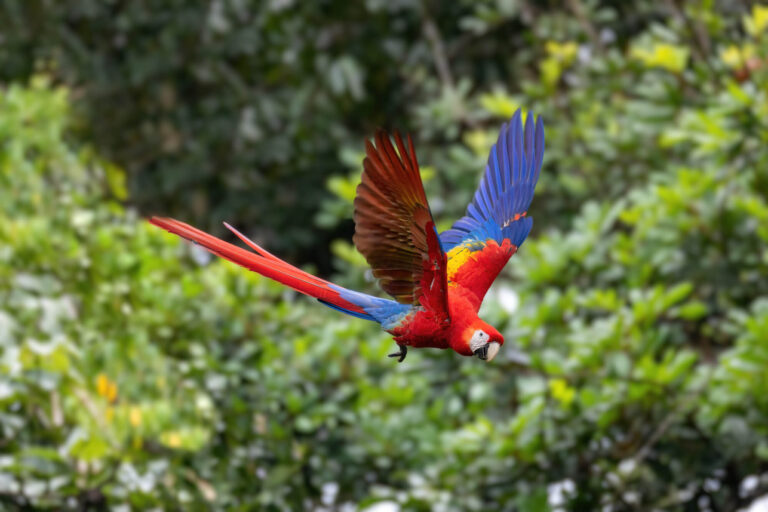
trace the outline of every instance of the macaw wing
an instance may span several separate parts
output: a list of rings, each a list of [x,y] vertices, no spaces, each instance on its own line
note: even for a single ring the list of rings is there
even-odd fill
[[[386,132],[380,130],[375,137],[375,147],[370,141],[366,141],[366,157],[363,163],[364,169],[354,202],[355,246],[365,256],[382,288],[400,303],[419,305],[448,317],[446,267],[447,262],[425,194],[411,138],[407,139],[407,150],[399,134],[394,135],[397,151]]]
[[[541,168],[544,150],[544,130],[541,118],[537,119],[534,127],[533,114],[528,114],[524,128],[519,109],[507,125],[502,125],[497,142],[492,146],[484,175],[464,216],[449,229],[439,235],[448,256],[447,278],[451,281],[473,291],[480,303],[491,285],[508,260],[525,240],[532,226],[532,218],[527,216]]]

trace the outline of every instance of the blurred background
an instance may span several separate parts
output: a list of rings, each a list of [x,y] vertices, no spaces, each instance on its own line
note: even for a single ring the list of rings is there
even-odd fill
[[[460,1],[133,0],[4,0],[0,5],[0,509],[200,509],[354,511],[768,510],[768,6],[745,1],[494,0]],[[376,287],[352,244],[352,203],[365,141],[378,126],[412,133],[434,214],[443,229],[462,214],[480,177],[499,127],[519,107],[543,116],[548,146],[533,209],[534,231],[490,292],[482,313],[508,340],[491,365],[439,351],[413,351],[401,365],[385,357],[395,346],[375,325],[337,313],[231,264],[216,259],[144,222],[150,214],[171,215],[222,235],[225,219],[291,262],[350,287],[375,293]]]

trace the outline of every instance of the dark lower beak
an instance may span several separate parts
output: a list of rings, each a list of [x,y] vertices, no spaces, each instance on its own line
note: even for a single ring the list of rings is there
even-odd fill
[[[488,347],[488,343],[480,348],[474,351],[474,355],[478,357],[478,358],[482,360],[486,360],[487,359]]]
[[[489,361],[493,360],[499,351],[501,345],[497,342],[491,342],[474,351],[474,355],[475,355],[480,359],[485,361]]]

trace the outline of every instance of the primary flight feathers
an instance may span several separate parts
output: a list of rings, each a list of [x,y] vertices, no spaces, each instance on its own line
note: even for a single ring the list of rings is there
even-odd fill
[[[363,162],[364,169],[354,202],[355,233],[353,240],[356,247],[364,255],[383,290],[393,296],[400,303],[422,305],[426,302],[441,310],[447,316],[446,256],[441,247],[423,187],[411,138],[406,149],[399,134],[395,133],[396,151],[388,135],[380,130],[376,135],[376,146],[366,141],[366,156]]]
[[[544,149],[544,130],[542,122],[529,114],[524,125],[519,109],[508,123],[502,126],[497,142],[491,149],[485,173],[465,215],[449,229],[438,235],[422,184],[412,140],[407,136],[407,145],[398,133],[393,140],[383,131],[377,132],[374,143],[366,142],[366,153],[361,180],[354,203],[355,234],[353,241],[370,265],[383,290],[393,296],[395,300],[384,299],[347,289],[307,273],[274,256],[230,226],[224,224],[254,252],[243,249],[174,219],[153,217],[151,223],[200,245],[215,254],[279,282],[345,313],[377,322],[394,337],[401,351],[391,355],[403,360],[408,347],[450,348],[465,356],[475,355],[489,361],[495,357],[504,340],[500,333],[477,316],[477,312],[488,289],[509,258],[515,253],[530,231],[533,221],[527,213],[542,164]]]

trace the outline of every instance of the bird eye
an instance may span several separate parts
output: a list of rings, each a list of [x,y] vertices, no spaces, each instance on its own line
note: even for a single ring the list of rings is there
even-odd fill
[[[485,345],[487,345],[489,337],[488,334],[481,330],[475,330],[469,343],[470,347],[473,352]]]

